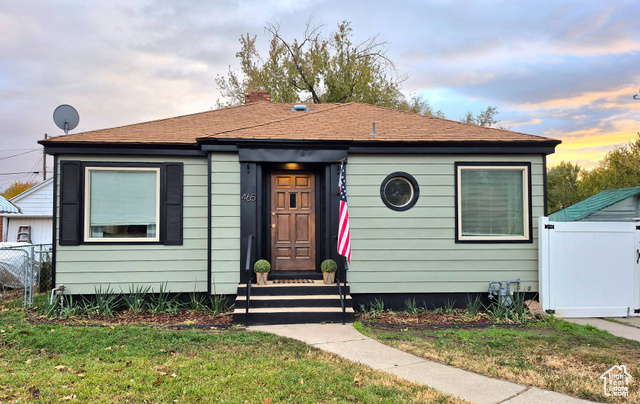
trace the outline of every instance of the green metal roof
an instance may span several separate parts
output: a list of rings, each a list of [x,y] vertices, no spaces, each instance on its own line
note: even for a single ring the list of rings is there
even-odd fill
[[[636,195],[640,193],[640,186],[620,189],[605,190],[593,196],[566,208],[553,213],[548,216],[550,221],[561,222],[567,222],[580,220],[598,211],[625,199]]]

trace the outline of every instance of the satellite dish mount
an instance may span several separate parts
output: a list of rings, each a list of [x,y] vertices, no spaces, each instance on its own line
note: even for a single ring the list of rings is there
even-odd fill
[[[65,104],[60,105],[54,110],[53,117],[55,124],[67,134],[69,130],[76,128],[79,122],[79,115],[76,109],[72,106]]]

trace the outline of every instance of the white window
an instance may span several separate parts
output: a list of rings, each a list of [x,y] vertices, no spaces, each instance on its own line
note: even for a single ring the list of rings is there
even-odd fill
[[[136,168],[85,167],[85,241],[159,241],[160,187],[160,168],[134,167]]]
[[[531,231],[529,195],[529,164],[515,164],[511,165],[483,163],[479,164],[457,163],[456,168],[456,175],[457,187],[456,191],[457,241],[494,241],[498,242],[511,241],[531,242]]]

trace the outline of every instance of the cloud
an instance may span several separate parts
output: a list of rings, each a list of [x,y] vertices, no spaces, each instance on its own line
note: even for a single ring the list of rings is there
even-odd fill
[[[637,120],[626,119],[622,120],[614,120],[599,126],[578,129],[572,132],[551,130],[544,133],[545,136],[561,139],[563,143],[558,146],[554,155],[549,156],[549,161],[552,165],[556,164],[560,161],[571,161],[580,163],[583,168],[593,168],[612,148],[623,146],[637,138],[640,127]]]
[[[532,118],[527,121],[521,122],[520,122],[508,120],[501,120],[500,124],[503,126],[513,129],[524,126],[535,125],[539,125],[543,122],[542,119],[538,118]]]

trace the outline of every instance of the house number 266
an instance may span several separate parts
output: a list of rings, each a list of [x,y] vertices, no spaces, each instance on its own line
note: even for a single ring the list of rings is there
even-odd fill
[[[243,201],[250,202],[255,202],[256,200],[256,194],[254,193],[250,193],[252,194],[244,193],[241,198]]]

